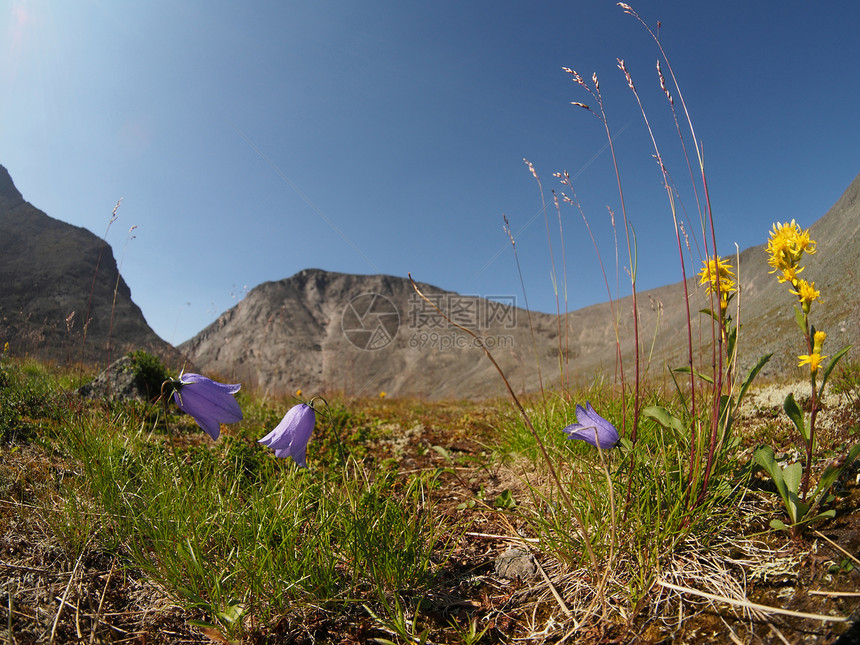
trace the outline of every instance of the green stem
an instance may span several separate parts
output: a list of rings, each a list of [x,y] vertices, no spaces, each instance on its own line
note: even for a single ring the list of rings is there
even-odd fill
[[[530,418],[514,392],[503,371],[483,342],[480,337],[471,330],[451,320],[435,303],[422,293],[410,274],[408,276],[416,293],[426,302],[439,312],[448,323],[473,337],[477,345],[482,349],[501,377],[512,400],[523,418],[525,423],[535,440],[548,467],[549,471],[570,511],[578,525],[587,552],[596,574],[599,568],[597,561],[586,526],[581,516],[577,511],[567,491],[562,485],[552,461],[540,436],[534,427]]]
[[[812,458],[814,450],[815,432],[815,426],[819,405],[819,398],[817,395],[816,373],[811,371],[810,379],[811,387],[811,408],[806,449],[806,462],[801,487],[801,500],[805,502],[808,494]],[[804,313],[805,336],[809,355],[813,355],[814,347],[813,339],[810,333],[810,326],[808,320],[808,314]]]

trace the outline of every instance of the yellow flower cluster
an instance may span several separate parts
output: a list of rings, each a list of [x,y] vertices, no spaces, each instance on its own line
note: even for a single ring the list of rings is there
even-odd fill
[[[777,277],[780,283],[788,282],[795,288],[790,292],[797,295],[804,313],[808,315],[811,303],[820,297],[820,291],[815,289],[815,284],[797,276],[804,269],[799,264],[804,254],[814,254],[816,250],[816,242],[810,239],[809,229],[802,230],[793,219],[790,223],[778,223],[774,224],[767,243],[766,251],[769,255],[768,264],[773,268],[771,273],[781,272]]]
[[[777,222],[770,233],[766,249],[770,257],[768,263],[773,269],[771,273],[782,271],[782,275],[777,277],[780,282],[790,282],[796,286],[796,274],[803,270],[798,266],[804,253],[814,254],[816,250],[816,243],[810,239],[809,229],[803,231],[793,219],[790,223],[783,223]]]
[[[820,299],[820,291],[815,288],[815,283],[798,277],[805,267],[799,266],[805,252],[813,255],[816,251],[816,242],[810,239],[809,229],[804,230],[793,220],[789,223],[775,223],[769,235],[766,250],[769,256],[768,263],[772,268],[771,273],[779,273],[777,277],[780,283],[789,283],[794,288],[789,291],[798,297],[805,321],[810,311],[812,302]],[[808,343],[811,339],[812,353],[805,355],[799,355],[799,366],[809,365],[812,376],[816,374],[824,358],[821,353],[826,334],[822,331],[815,331],[812,339],[807,335]]]
[[[720,306],[722,311],[726,310],[731,294],[737,291],[737,285],[735,281],[735,275],[732,271],[730,263],[719,256],[703,261],[703,268],[698,275],[700,279],[699,285],[708,285],[708,293],[718,293],[720,298]]]

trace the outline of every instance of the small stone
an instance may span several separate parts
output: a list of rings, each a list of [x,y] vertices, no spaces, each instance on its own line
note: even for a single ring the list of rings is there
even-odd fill
[[[495,566],[495,573],[502,578],[525,580],[534,576],[536,569],[534,558],[528,550],[520,547],[511,547],[496,559]]]

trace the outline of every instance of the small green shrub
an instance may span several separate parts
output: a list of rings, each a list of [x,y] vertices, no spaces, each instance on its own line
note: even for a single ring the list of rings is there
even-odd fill
[[[128,354],[132,361],[132,368],[134,372],[136,385],[145,392],[148,399],[152,400],[158,397],[161,391],[162,384],[169,378],[166,368],[160,359],[142,350],[137,350]]]

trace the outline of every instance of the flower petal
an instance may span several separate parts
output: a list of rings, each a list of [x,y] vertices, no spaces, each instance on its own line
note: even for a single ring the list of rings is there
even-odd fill
[[[619,438],[616,428],[612,424],[597,413],[588,401],[584,409],[580,404],[576,408],[577,422],[566,427],[562,430],[568,434],[568,438],[574,440],[582,440],[593,446],[603,449],[609,449],[615,446]]]
[[[192,373],[188,373],[180,375],[180,388],[174,392],[174,399],[180,409],[191,415],[202,429],[215,441],[220,435],[220,424],[237,422],[243,419],[241,409],[233,395],[240,390],[241,384],[221,384],[201,375]]]
[[[272,431],[258,441],[273,449],[277,458],[292,457],[301,467],[307,467],[305,462],[307,445],[311,437],[315,424],[315,413],[312,407],[305,404],[300,404],[290,409],[281,421]]]

